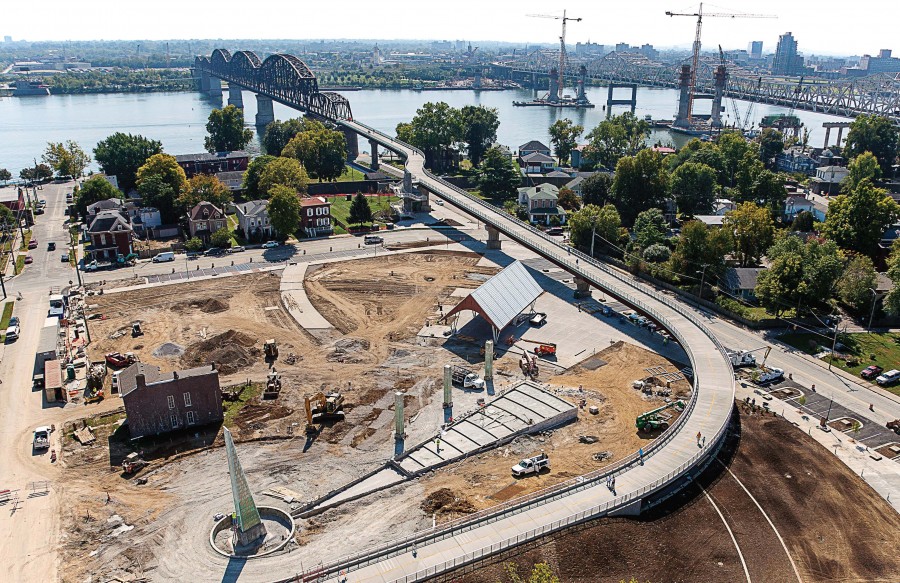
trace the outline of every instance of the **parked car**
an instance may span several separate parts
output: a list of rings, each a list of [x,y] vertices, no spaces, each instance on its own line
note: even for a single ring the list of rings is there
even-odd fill
[[[233,246],[226,250],[227,253],[234,253],[246,251],[244,246]]]
[[[69,262],[69,256],[67,253],[63,253],[60,257],[61,257],[61,262],[65,263]]]
[[[377,235],[366,235],[364,238],[364,244],[380,244],[384,241],[382,237]]]
[[[33,238],[29,241],[28,245],[28,249],[33,249],[37,248],[38,244],[38,240],[34,238]]]
[[[51,240],[48,244],[47,250],[49,251],[53,251],[56,250],[56,242],[52,241]]]
[[[563,228],[561,227],[552,227],[545,232],[549,235],[556,236],[560,236],[564,234]]]
[[[175,256],[174,252],[163,252],[159,253],[152,258],[152,262],[157,263],[171,261],[175,261]]]
[[[889,386],[897,383],[900,379],[900,370],[892,369],[876,378],[876,384],[883,386]]]
[[[40,199],[38,204],[41,206],[46,207],[47,205],[47,201],[44,199]]]
[[[225,253],[225,250],[222,249],[217,247],[212,247],[204,252],[205,257],[206,256],[216,256],[221,255]]]
[[[33,257],[29,255],[26,255],[24,261],[25,264],[32,264],[33,262]]]
[[[39,206],[34,208],[33,213],[36,215],[44,214],[45,212],[44,207],[41,207]]]
[[[860,374],[861,377],[867,379],[872,379],[877,377],[883,372],[883,368],[879,366],[875,365],[871,365],[864,369]]]
[[[262,248],[266,249],[273,248],[279,246],[279,243],[275,241],[269,241],[263,244],[262,243]]]
[[[9,325],[5,331],[5,338],[6,342],[12,342],[18,339],[20,332],[20,327],[17,320],[14,324],[11,318]]]

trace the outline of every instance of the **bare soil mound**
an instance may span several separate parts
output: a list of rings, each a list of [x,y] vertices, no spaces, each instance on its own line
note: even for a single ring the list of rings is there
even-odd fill
[[[216,363],[221,375],[229,375],[253,365],[262,356],[262,351],[254,338],[245,333],[233,330],[229,330],[225,332],[189,346],[186,351],[182,360],[186,366],[198,366],[206,364]]]
[[[326,357],[329,362],[354,363],[360,363],[369,361],[371,356],[367,354],[370,347],[370,343],[367,339],[351,338],[345,338],[338,341],[334,344],[334,348]]]
[[[223,312],[229,309],[229,303],[225,300],[214,298],[209,298],[205,299],[197,299],[183,302],[173,305],[173,309],[181,311],[198,310],[204,313],[218,313]]]
[[[428,514],[439,512],[444,512],[471,513],[476,511],[475,507],[464,495],[456,493],[452,490],[448,488],[441,488],[428,495],[423,501],[420,506],[422,510]]]

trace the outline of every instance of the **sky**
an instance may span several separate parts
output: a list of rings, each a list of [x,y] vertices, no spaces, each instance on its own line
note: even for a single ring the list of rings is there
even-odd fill
[[[559,35],[559,21],[525,16],[529,14],[561,14],[566,7],[569,16],[584,18],[568,25],[567,44],[590,41],[610,45],[620,42],[689,48],[693,40],[695,18],[665,16],[666,11],[696,13],[699,4],[679,0],[569,0],[565,3],[545,0],[423,0],[416,1],[340,0],[332,2],[247,0],[156,0],[150,4],[131,0],[44,0],[37,5],[29,2],[6,1],[0,20],[0,36],[8,35],[17,40],[262,39],[430,39],[447,40],[529,42],[555,43]],[[719,43],[726,49],[746,49],[750,40],[763,40],[765,52],[773,52],[779,35],[790,30],[798,41],[800,53],[846,55],[876,54],[880,48],[893,48],[900,55],[896,24],[900,9],[895,0],[788,0],[720,1],[704,4],[704,13],[752,13],[778,16],[774,19],[703,18],[703,47],[713,51]]]

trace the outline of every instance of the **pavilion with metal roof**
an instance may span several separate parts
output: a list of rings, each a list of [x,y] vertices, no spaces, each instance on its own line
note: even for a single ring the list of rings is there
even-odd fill
[[[530,308],[533,312],[534,302],[544,292],[525,267],[520,261],[515,261],[471,293],[446,314],[443,319],[446,320],[464,310],[470,310],[483,317],[491,325],[494,342],[498,341],[500,331],[525,310]]]

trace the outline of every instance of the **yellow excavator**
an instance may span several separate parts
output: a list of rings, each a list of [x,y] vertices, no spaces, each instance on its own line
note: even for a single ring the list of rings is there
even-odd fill
[[[344,402],[344,396],[337,392],[333,392],[326,394],[321,391],[312,396],[305,397],[305,408],[307,419],[307,433],[318,433],[321,427],[322,422],[327,421],[339,421],[343,420],[345,415],[343,410]]]

